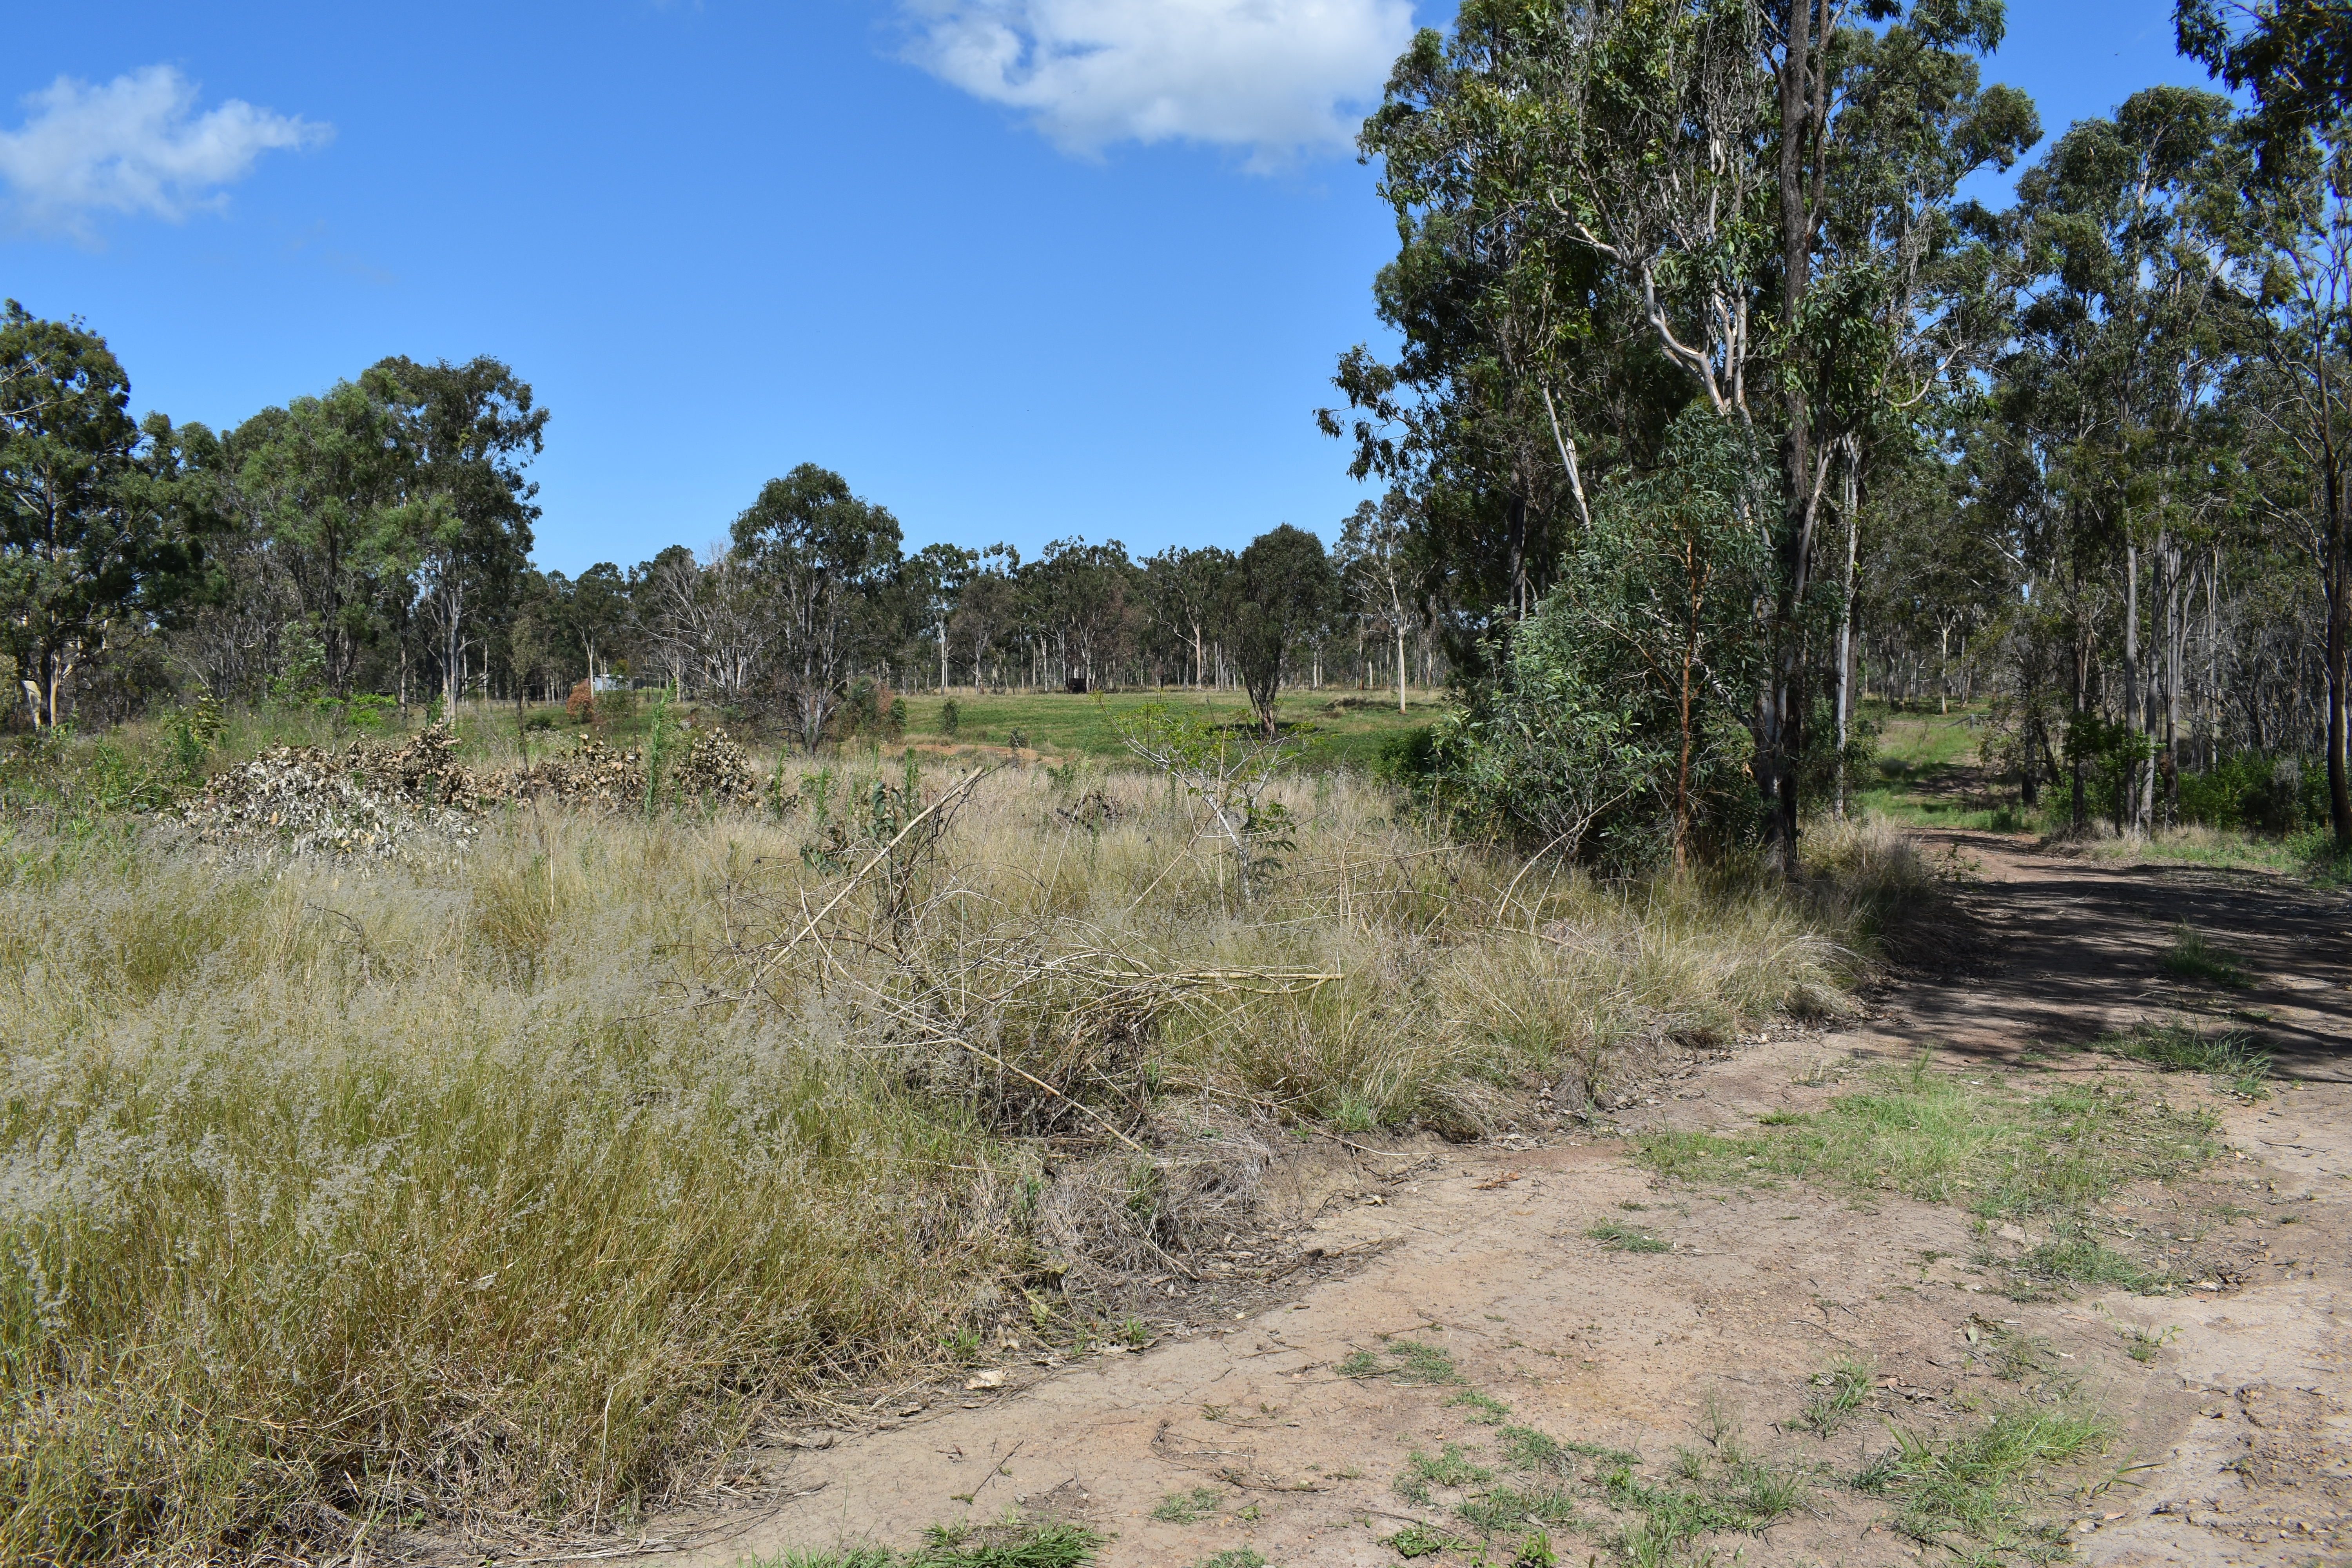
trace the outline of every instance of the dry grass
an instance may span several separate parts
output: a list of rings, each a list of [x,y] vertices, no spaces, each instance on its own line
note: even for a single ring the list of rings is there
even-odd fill
[[[1,828],[0,1011],[0,1557],[56,1563],[327,1552],[358,1531],[603,1530],[703,1476],[772,1404],[941,1353],[943,1342],[1039,1331],[1057,1297],[1099,1288],[1244,1212],[1271,1150],[1251,1127],[1274,1118],[1476,1132],[1540,1081],[1598,1090],[1627,1036],[1728,1028],[1843,977],[1862,905],[1687,883],[1618,888],[1516,868],[1402,823],[1386,795],[1340,778],[1285,787],[1297,826],[1268,895],[1240,910],[1185,801],[1145,777],[1002,772],[877,858],[914,810],[900,779],[833,768],[826,816],[497,813],[467,853],[438,867],[176,849],[123,818],[101,832]]]

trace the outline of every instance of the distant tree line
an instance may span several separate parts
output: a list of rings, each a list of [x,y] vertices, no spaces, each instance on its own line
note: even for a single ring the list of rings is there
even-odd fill
[[[487,357],[455,365],[390,358],[320,394],[266,409],[225,432],[131,414],[129,378],[102,339],[80,321],[39,320],[11,301],[0,324],[0,616],[16,677],[13,724],[105,721],[200,690],[234,701],[559,701],[582,680],[662,685],[768,721],[810,746],[835,731],[852,690],[1189,687],[1246,692],[1267,719],[1282,687],[1376,689],[1402,705],[1406,687],[1444,680],[1444,628],[1406,577],[1402,519],[1368,505],[1344,522],[1335,551],[1304,530],[1277,526],[1243,550],[1175,548],[1136,561],[1118,541],[1058,540],[1027,561],[1011,545],[906,547],[899,521],[834,473],[806,463],[767,483],[706,549],[676,544],[631,567],[601,563],[573,577],[531,564],[540,507],[527,469],[543,445],[548,413],[512,369]]]

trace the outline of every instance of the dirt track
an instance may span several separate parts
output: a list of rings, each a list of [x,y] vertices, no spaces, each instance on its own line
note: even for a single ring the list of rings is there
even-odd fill
[[[2034,1305],[1990,1292],[1961,1211],[1889,1196],[1866,1207],[1791,1188],[1710,1192],[1660,1184],[1609,1134],[1514,1150],[1479,1146],[1396,1163],[1341,1152],[1289,1167],[1276,1199],[1296,1223],[1298,1247],[1365,1260],[1226,1329],[1059,1367],[1005,1366],[1003,1390],[939,1393],[915,1415],[808,1449],[781,1444],[758,1455],[766,1485],[698,1531],[697,1565],[870,1539],[905,1546],[933,1522],[994,1520],[1008,1507],[1058,1511],[1112,1532],[1106,1564],[1181,1564],[1244,1545],[1278,1564],[1398,1563],[1384,1540],[1412,1521],[1441,1521],[1446,1494],[1417,1507],[1391,1489],[1410,1454],[1495,1441],[1455,1388],[1340,1375],[1334,1363],[1395,1335],[1445,1348],[1470,1385],[1543,1432],[1663,1458],[1736,1423],[1747,1447],[1777,1463],[1849,1472],[1888,1443],[1887,1422],[1929,1434],[2012,1392],[1972,1352],[1971,1328],[2037,1337],[2123,1428],[2099,1469],[2073,1479],[2111,1484],[2053,1502],[2086,1562],[2121,1563],[2341,1562],[2352,1546],[2352,1326],[2346,1265],[2352,1222],[2352,907],[2263,877],[2088,866],[1985,835],[1937,835],[1923,847],[1965,868],[1953,936],[1920,956],[1933,971],[1891,988],[1853,1028],[1763,1039],[1661,1087],[1621,1122],[1752,1126],[1759,1113],[1820,1105],[1843,1068],[1934,1049],[1961,1067],[2205,1005],[2160,980],[2156,955],[2182,919],[2246,956],[2258,979],[2227,1005],[2269,1017],[2254,1029],[2284,1079],[2272,1100],[2224,1112],[2231,1153],[2195,1183],[2198,1201],[2241,1218],[2214,1227],[2183,1223],[2177,1259],[2210,1287],[2161,1298],[2117,1292]],[[1923,1549],[1887,1527],[1885,1501],[1826,1482],[1761,1537],[1718,1536],[1709,1543],[1753,1563],[1913,1563]],[[1834,1439],[1791,1427],[1812,1375],[1838,1355],[1876,1362],[1872,1406]],[[1633,1206],[1674,1248],[1657,1256],[1605,1251],[1583,1233]],[[1213,1509],[1189,1524],[1150,1519],[1161,1499],[1196,1488],[1214,1493]],[[2118,1324],[2179,1332],[2146,1364],[2126,1355]],[[2053,1074],[2133,1071],[2103,1057],[2053,1056]],[[2154,1188],[2137,1202],[2185,1213],[2183,1194]],[[1569,1530],[1562,1558],[1608,1551]],[[2203,1091],[2174,1077],[2176,1099]]]

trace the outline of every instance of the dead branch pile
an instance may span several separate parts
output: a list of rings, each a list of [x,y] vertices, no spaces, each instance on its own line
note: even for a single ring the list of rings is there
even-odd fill
[[[578,808],[615,810],[642,806],[648,799],[648,767],[642,751],[617,749],[589,734],[574,749],[542,754],[519,769],[478,774],[458,761],[457,740],[437,725],[397,743],[362,738],[341,752],[321,747],[279,747],[217,774],[181,812],[201,843],[218,845],[266,843],[286,852],[394,858],[422,851],[443,852],[476,837],[484,811],[503,804],[543,802]],[[696,735],[660,794],[664,798],[744,809],[760,800],[760,781],[748,752],[716,728]]]
[[[1053,1182],[1020,1219],[1032,1229],[1047,1279],[1092,1298],[1115,1297],[1140,1276],[1169,1271],[1205,1226],[1245,1225],[1272,1149],[1253,1125],[1179,1132],[1151,1114],[1163,1026],[1178,1010],[1208,1011],[1273,994],[1301,995],[1337,976],[1269,970],[1179,971],[1098,940],[1099,931],[1007,904],[952,853],[951,819],[982,775],[974,773],[927,805],[814,892],[794,874],[772,891],[745,882],[729,889],[731,951],[742,1003],[808,1014],[817,1010],[906,1091],[960,1107],[997,1133],[1041,1141],[1055,1152]]]
[[[215,845],[267,841],[297,854],[352,855],[390,859],[423,851],[442,852],[476,836],[480,798],[470,773],[455,760],[455,742],[444,730],[428,730],[397,747],[362,740],[343,754],[316,747],[278,747],[215,776],[181,814],[198,842]]]

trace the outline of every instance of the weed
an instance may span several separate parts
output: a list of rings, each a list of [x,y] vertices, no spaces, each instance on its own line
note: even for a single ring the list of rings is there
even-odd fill
[[[2165,1072],[2191,1071],[2207,1073],[2217,1089],[2248,1100],[2268,1098],[2271,1057],[2252,1049],[2246,1036],[2235,1030],[2210,1036],[2179,1021],[2162,1024],[2140,1024],[2126,1031],[2103,1036],[2089,1047],[2147,1063]]]
[[[1509,1406],[1478,1391],[1466,1389],[1446,1403],[1450,1405],[1468,1407],[1465,1419],[1476,1424],[1492,1426],[1501,1423],[1510,1413]]]
[[[2178,1325],[2168,1326],[2155,1334],[2135,1325],[2119,1325],[2118,1331],[2124,1342],[2126,1352],[2134,1361],[2145,1363],[2153,1362],[2163,1346],[2169,1342],[2179,1332]]]
[[[1411,1559],[1434,1554],[1465,1543],[1449,1534],[1421,1523],[1412,1523],[1395,1532],[1383,1542],[1402,1557]]]
[[[1227,1549],[1196,1561],[1192,1568],[1267,1568],[1267,1559],[1255,1550],[1245,1546]]]
[[[1837,1097],[1802,1126],[1765,1129],[1745,1135],[1667,1131],[1648,1134],[1639,1144],[1640,1157],[1661,1173],[1690,1181],[1756,1183],[1763,1175],[1788,1175],[1854,1191],[1890,1190],[1927,1201],[1958,1202],[1987,1219],[2042,1215],[2067,1221],[2137,1178],[2167,1178],[2207,1163],[2220,1150],[2215,1116],[2205,1110],[2182,1110],[2126,1083],[2063,1089],[2034,1096],[1936,1072],[1924,1054],[1907,1068],[1878,1071],[1857,1091]],[[2036,1250],[2021,1266],[2036,1279],[2116,1284],[2151,1279],[2085,1237]]]
[[[880,1546],[846,1547],[821,1552],[787,1552],[772,1559],[750,1559],[750,1568],[1077,1568],[1094,1560],[1107,1538],[1087,1527],[1062,1521],[1037,1523],[1010,1521],[1003,1524],[974,1529],[962,1526],[931,1526],[921,1546],[906,1554]]]
[[[1462,1445],[1447,1443],[1437,1457],[1433,1458],[1416,1449],[1409,1453],[1406,1474],[1416,1481],[1453,1489],[1460,1489],[1491,1480],[1495,1472],[1470,1461]]]
[[[1190,1524],[1214,1511],[1222,1500],[1222,1493],[1206,1487],[1168,1494],[1151,1510],[1150,1517],[1156,1521],[1180,1524]]]
[[[1815,1392],[1808,1397],[1795,1422],[1798,1426],[1823,1439],[1834,1436],[1866,1401],[1875,1370],[1869,1362],[1849,1357],[1837,1359],[1827,1370],[1814,1374],[1811,1381]]]
[[[2241,989],[2248,984],[2248,974],[2242,959],[2210,943],[2203,935],[2184,922],[2174,927],[2171,942],[2159,960],[2161,970],[2175,978]]]
[[[1352,1352],[1336,1363],[1334,1369],[1339,1375],[1352,1379],[1365,1379],[1381,1375],[1384,1369],[1383,1358],[1373,1352],[1360,1349]]]
[[[1558,1486],[1539,1484],[1526,1488],[1496,1487],[1456,1506],[1455,1514],[1472,1528],[1488,1535],[1516,1529],[1530,1522],[1540,1524],[1569,1522],[1576,1517],[1576,1501],[1571,1494]]]
[[[1671,1250],[1671,1244],[1652,1233],[1614,1221],[1604,1221],[1589,1228],[1584,1234],[1587,1237],[1600,1242],[1610,1250],[1646,1254],[1664,1253]]]
[[[1948,1535],[1958,1534],[2000,1552],[2048,1539],[2048,1531],[2026,1523],[2024,1492],[2049,1469],[2096,1452],[2112,1438],[2114,1427],[2103,1415],[2066,1405],[2015,1404],[1994,1408],[1984,1426],[1944,1438],[1895,1427],[1895,1448],[1867,1469],[1868,1489],[1902,1500],[1898,1528],[1924,1544],[1940,1544]]]
[[[2004,1381],[2016,1382],[2046,1374],[2055,1364],[2055,1353],[2046,1339],[2012,1331],[2000,1331],[1988,1337],[1987,1347],[1992,1374]]]
[[[2024,1253],[2014,1267],[2027,1281],[2056,1282],[2099,1287],[2116,1287],[2145,1294],[2160,1290],[2172,1281],[2168,1272],[2146,1269],[2134,1260],[2110,1248],[2075,1225],[2054,1227],[2052,1238]]]
[[[1413,1341],[1398,1341],[1391,1345],[1390,1352],[1396,1363],[1391,1373],[1405,1382],[1433,1384],[1448,1384],[1462,1382],[1451,1352],[1445,1349]]]
[[[1629,1468],[1642,1464],[1640,1454],[1579,1440],[1561,1440],[1531,1427],[1506,1425],[1498,1431],[1504,1462],[1521,1470],[1546,1470],[1564,1476],[1572,1474],[1571,1458],[1589,1458],[1610,1468]]]

